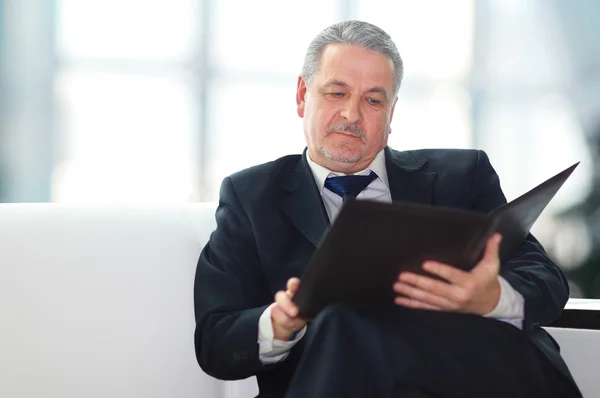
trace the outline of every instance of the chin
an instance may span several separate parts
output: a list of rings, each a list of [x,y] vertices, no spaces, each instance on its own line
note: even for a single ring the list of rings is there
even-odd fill
[[[329,159],[337,162],[344,163],[354,163],[358,162],[362,159],[363,155],[362,151],[354,151],[347,148],[333,148],[323,147],[321,151],[324,156]]]

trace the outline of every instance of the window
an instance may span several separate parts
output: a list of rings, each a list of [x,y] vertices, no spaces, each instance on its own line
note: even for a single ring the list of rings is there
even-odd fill
[[[273,0],[248,2],[240,0],[158,0],[150,2],[139,0],[61,0],[58,7],[57,50],[60,66],[55,81],[58,114],[59,150],[53,177],[53,200],[63,202],[129,203],[184,202],[199,200],[216,200],[222,179],[235,171],[291,153],[301,153],[305,146],[301,119],[296,115],[295,91],[305,52],[310,40],[324,27],[343,19],[354,18],[371,21],[392,34],[405,61],[406,70],[392,126],[390,145],[398,149],[425,147],[468,147],[471,142],[470,98],[464,79],[472,66],[473,0],[450,4],[443,0],[410,1],[310,0],[292,8],[289,3]]]
[[[190,67],[196,55],[199,10],[195,0],[144,1],[140,0],[109,0],[100,2],[92,0],[61,0],[58,9],[57,51],[61,67],[55,79],[60,150],[53,176],[53,200],[61,202],[124,203],[149,203],[194,201],[197,190],[197,158],[199,119],[197,93],[200,84]]]

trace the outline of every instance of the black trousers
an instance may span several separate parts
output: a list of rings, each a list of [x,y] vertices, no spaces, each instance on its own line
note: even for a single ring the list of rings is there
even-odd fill
[[[551,397],[569,398],[579,396],[575,386],[558,372],[546,357],[529,341],[521,330],[503,322],[478,316],[400,308],[380,310],[334,305],[325,309],[311,324],[303,339],[300,355],[289,355],[292,362],[285,365],[295,369],[285,394],[285,398],[395,397],[395,391],[408,388],[419,390],[433,397],[447,398],[454,397],[518,398]]]

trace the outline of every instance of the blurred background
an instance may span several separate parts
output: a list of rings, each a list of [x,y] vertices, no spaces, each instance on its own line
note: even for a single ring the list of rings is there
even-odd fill
[[[348,19],[363,19],[384,28],[394,39],[405,62],[405,76],[396,109],[389,145],[396,149],[431,147],[479,148],[487,151],[510,201],[578,160],[582,163],[541,216],[533,231],[571,279],[572,297],[600,297],[600,72],[600,0],[307,0],[300,2],[257,0],[0,0],[0,202],[42,202],[152,205],[217,200],[221,178],[240,169],[304,149],[301,120],[296,116],[295,86],[307,45],[320,30],[332,23]]]

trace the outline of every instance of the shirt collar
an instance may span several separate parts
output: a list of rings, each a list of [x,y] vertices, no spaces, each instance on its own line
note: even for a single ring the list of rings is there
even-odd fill
[[[384,150],[381,150],[366,169],[353,173],[353,175],[367,175],[372,171],[376,173],[378,177],[385,185],[389,189],[387,171],[385,163],[385,154]],[[306,153],[309,166],[311,170],[319,191],[322,194],[324,187],[326,178],[336,176],[341,176],[345,175],[344,173],[334,172],[314,162],[307,151]]]

